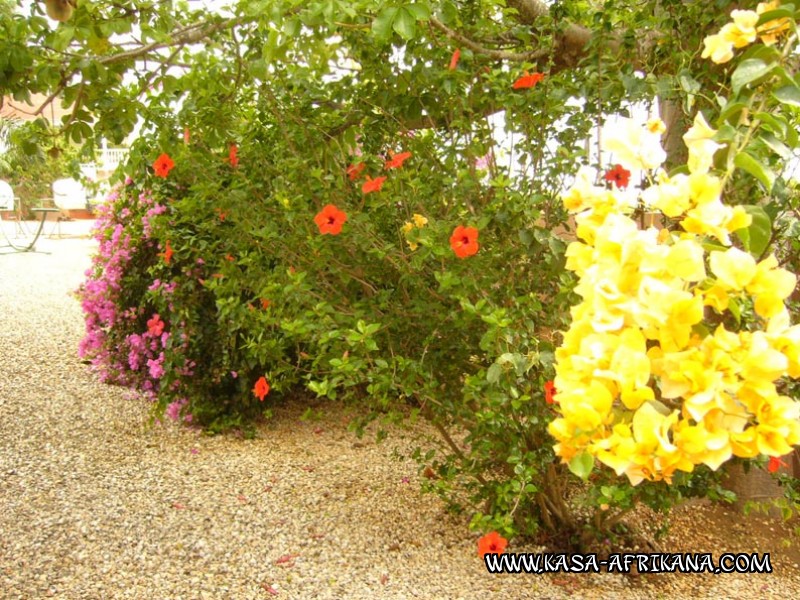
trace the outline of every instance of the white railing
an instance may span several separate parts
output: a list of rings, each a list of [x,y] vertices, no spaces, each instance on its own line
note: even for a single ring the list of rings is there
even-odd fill
[[[99,162],[105,170],[110,170],[114,169],[122,162],[126,159],[127,149],[119,148],[104,148],[101,152]]]

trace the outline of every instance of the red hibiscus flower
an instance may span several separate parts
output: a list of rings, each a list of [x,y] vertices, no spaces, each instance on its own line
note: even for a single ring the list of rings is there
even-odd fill
[[[544,78],[544,74],[536,72],[538,73],[529,74],[527,73],[519,78],[515,81],[512,87],[516,90],[523,89],[528,89],[532,88],[539,82]]]
[[[385,161],[385,168],[388,169],[401,168],[406,160],[412,156],[412,152],[404,152],[397,154],[392,154],[390,160]]]
[[[553,381],[549,381],[544,384],[545,398],[547,404],[554,404],[555,402],[554,396],[556,395],[557,391]]]
[[[624,189],[628,186],[631,174],[631,172],[627,170],[619,164],[618,164],[604,174],[604,179],[614,184],[620,189]]]
[[[270,386],[268,382],[264,376],[261,376],[257,381],[253,389],[254,394],[259,400],[263,402],[264,398],[268,394],[270,390]]]
[[[457,48],[453,53],[449,65],[449,70],[456,70],[461,54],[460,49]]]
[[[505,550],[507,546],[507,540],[494,531],[485,535],[478,540],[478,554],[483,559],[486,554],[502,554]]]
[[[767,469],[769,473],[774,473],[778,471],[782,467],[789,467],[781,458],[775,457],[770,457]]]
[[[346,213],[340,210],[334,204],[328,204],[315,216],[314,221],[318,227],[320,234],[325,234],[338,235],[341,231],[343,225],[347,219]]]
[[[356,163],[358,164],[351,165],[347,168],[346,173],[350,181],[354,181],[359,178],[360,175],[366,166],[366,163]]]
[[[171,259],[173,255],[173,250],[171,247],[170,242],[168,239],[166,243],[165,249],[162,255],[164,259],[165,264],[170,264]]]
[[[460,258],[464,258],[476,254],[479,248],[478,241],[478,230],[473,227],[469,227],[457,226],[450,238],[450,244],[456,255]]]
[[[236,144],[231,144],[229,150],[229,155],[228,160],[232,167],[236,168],[239,164],[238,153],[238,148]]]
[[[377,191],[380,191],[384,182],[387,178],[385,176],[377,177],[373,179],[366,175],[366,181],[362,185],[362,192],[366,194]]]
[[[153,168],[156,176],[163,178],[167,177],[170,170],[174,168],[175,164],[168,154],[162,153],[155,161],[153,164]]]

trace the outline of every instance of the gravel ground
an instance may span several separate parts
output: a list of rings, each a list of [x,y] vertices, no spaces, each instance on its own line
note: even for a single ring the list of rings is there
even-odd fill
[[[489,597],[522,598],[800,598],[797,571],[760,575],[668,575],[637,577],[617,575],[489,575],[476,555],[476,535],[469,533],[466,520],[448,516],[437,499],[418,492],[416,464],[404,457],[414,441],[400,430],[379,446],[370,438],[358,440],[347,431],[348,414],[342,408],[328,408],[318,420],[300,420],[303,406],[282,407],[254,441],[228,436],[208,437],[191,430],[148,425],[148,407],[122,389],[98,384],[77,357],[76,348],[83,331],[79,304],[68,295],[80,282],[94,245],[86,239],[41,240],[38,248],[49,253],[11,254],[0,250],[0,598],[151,599],[361,598],[482,599]],[[510,551],[534,551],[512,545]]]

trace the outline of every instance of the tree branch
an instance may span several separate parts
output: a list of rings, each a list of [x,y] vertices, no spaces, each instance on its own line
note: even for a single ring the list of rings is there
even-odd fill
[[[162,48],[177,46],[181,46],[198,42],[224,29],[231,28],[244,23],[248,19],[238,18],[220,22],[212,25],[208,23],[197,23],[177,31],[168,41],[151,43],[131,50],[97,59],[99,63],[106,64],[120,62],[140,57]]]
[[[430,17],[430,22],[435,28],[441,31],[449,38],[458,42],[463,46],[468,48],[474,52],[498,60],[509,60],[525,62],[534,62],[546,56],[549,51],[544,49],[521,53],[489,49],[459,33],[449,28],[434,17]]]

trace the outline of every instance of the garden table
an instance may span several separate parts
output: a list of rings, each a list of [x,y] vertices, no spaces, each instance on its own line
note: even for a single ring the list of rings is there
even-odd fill
[[[35,234],[30,235],[22,226],[17,230],[23,234],[24,240],[21,244],[10,239],[2,225],[2,219],[0,216],[0,228],[7,243],[0,248],[9,247],[18,252],[25,252],[33,250],[36,243],[43,229],[48,213],[59,213],[62,211],[58,208],[49,208],[40,207],[36,208],[32,208],[31,212],[41,214]]]

